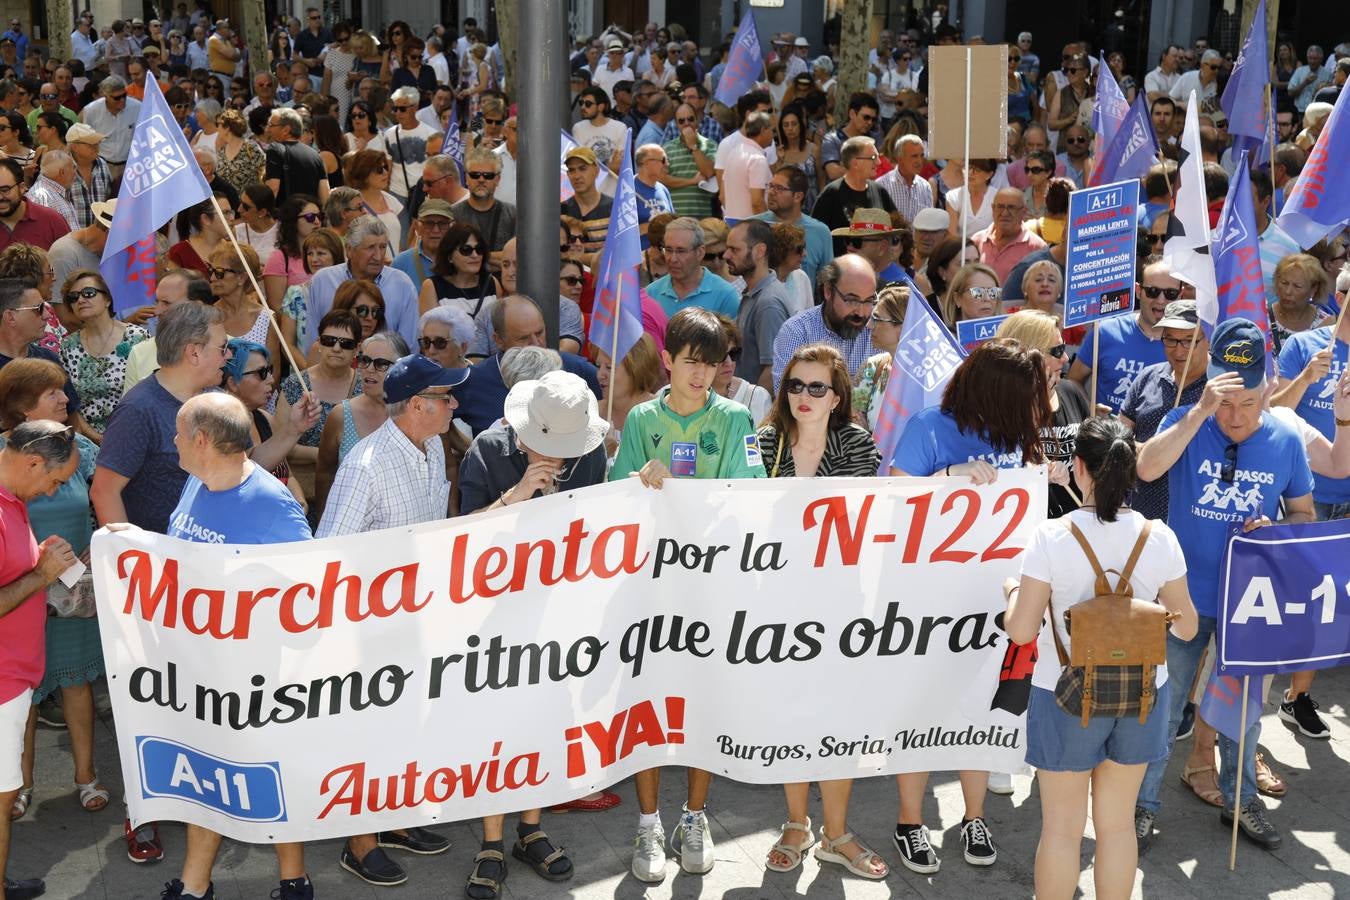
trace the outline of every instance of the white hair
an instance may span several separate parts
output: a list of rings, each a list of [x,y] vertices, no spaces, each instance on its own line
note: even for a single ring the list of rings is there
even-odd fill
[[[345,245],[349,250],[359,247],[363,242],[372,237],[377,237],[388,240],[388,230],[382,221],[373,215],[363,215],[352,222],[347,231],[344,238]]]
[[[1350,267],[1343,267],[1337,277],[1335,288],[1336,292],[1344,294],[1350,293]]]
[[[518,382],[529,380],[537,380],[545,374],[562,369],[562,359],[557,351],[542,347],[529,346],[509,348],[502,356],[499,362],[499,368],[503,381],[508,389]]]
[[[452,338],[464,348],[468,347],[475,334],[474,320],[462,309],[441,306],[437,306],[422,314],[417,323],[417,333],[419,337],[423,336],[426,326],[433,322],[445,325],[450,331]]]
[[[53,178],[64,170],[67,165],[73,164],[73,159],[67,151],[58,149],[44,151],[41,162],[41,174],[49,178]]]
[[[420,92],[417,88],[409,86],[405,86],[397,89],[390,95],[391,102],[398,103],[410,103],[415,105],[420,102]]]

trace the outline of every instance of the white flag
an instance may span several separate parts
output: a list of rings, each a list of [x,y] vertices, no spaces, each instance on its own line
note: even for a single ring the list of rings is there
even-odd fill
[[[1198,109],[1199,101],[1193,90],[1186,111],[1186,121],[1181,143],[1178,175],[1180,180],[1175,199],[1175,207],[1169,219],[1163,259],[1171,275],[1195,287],[1199,318],[1212,324],[1217,318],[1217,292],[1214,266],[1211,251],[1211,236],[1199,133]]]

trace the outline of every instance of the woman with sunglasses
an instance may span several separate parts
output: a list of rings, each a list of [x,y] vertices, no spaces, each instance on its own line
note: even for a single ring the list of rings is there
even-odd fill
[[[296,475],[304,480],[312,479],[323,428],[328,416],[341,402],[358,394],[362,390],[354,363],[360,345],[361,323],[350,311],[334,309],[327,313],[319,322],[319,338],[313,364],[302,372],[289,374],[281,383],[276,403],[276,417],[288,416],[292,405],[299,401],[303,393],[302,385],[312,393],[319,404],[320,415],[317,423],[303,434],[290,454],[290,461]]]
[[[1002,293],[998,276],[992,268],[980,263],[972,263],[961,267],[953,277],[942,304],[942,319],[954,334],[958,321],[982,318],[998,314]]]
[[[1033,150],[1026,155],[1024,171],[1027,177],[1028,185],[1024,190],[1024,198],[1027,209],[1026,214],[1030,219],[1045,215],[1046,205],[1046,198],[1050,182],[1054,174],[1056,161],[1054,155],[1048,150]]]
[[[386,330],[387,325],[385,309],[386,304],[381,291],[373,282],[360,279],[344,282],[334,294],[332,309],[347,311],[357,318],[361,325],[360,340],[364,340],[378,332]]]
[[[15,93],[17,100],[15,110],[27,119],[30,114],[37,108],[36,100],[40,90],[40,82],[32,80],[24,79],[16,84]]]
[[[893,357],[897,349],[906,311],[911,297],[910,289],[902,284],[892,284],[882,288],[877,295],[877,304],[872,313],[870,321],[872,347],[880,352],[868,358],[858,372],[852,392],[853,421],[871,431],[875,430],[889,378]]]
[[[877,472],[881,461],[878,447],[867,430],[852,422],[852,385],[843,358],[836,349],[824,344],[809,344],[797,349],[783,371],[781,388],[767,419],[758,430],[759,446],[769,478],[816,477],[873,477]],[[883,879],[890,873],[885,861],[854,836],[846,822],[853,779],[819,781],[823,817],[816,854],[817,861],[837,865],[856,875],[871,880]],[[774,871],[786,873],[797,868],[807,850],[818,842],[809,816],[809,782],[784,784],[788,816],[779,839],[770,850],[765,866]]]
[[[401,87],[410,86],[419,90],[421,97],[419,108],[428,104],[436,89],[437,84],[435,71],[423,62],[424,43],[416,37],[408,37],[398,51],[399,65],[393,69],[391,77],[391,89],[396,90]]]
[[[351,47],[351,25],[344,21],[332,26],[333,42],[327,47],[323,60],[323,74],[319,93],[337,99],[339,106],[338,119],[345,121],[352,104],[352,93],[353,87],[352,74],[355,70],[356,56]],[[361,74],[357,73],[358,81]]]
[[[388,369],[398,360],[411,353],[406,341],[396,332],[383,331],[365,338],[356,357],[356,364],[361,393],[343,401],[331,411],[324,424],[319,442],[315,472],[315,512],[321,517],[335,475],[342,461],[359,440],[379,428],[388,418],[383,386]]]
[[[486,258],[489,247],[475,226],[466,222],[455,222],[447,231],[437,250],[433,274],[423,283],[420,295],[420,305],[422,312],[439,305],[461,309],[476,319],[491,301],[502,294],[500,285],[487,269]]]
[[[65,139],[70,124],[58,113],[39,112],[36,116],[34,127],[35,149],[37,156],[37,161],[40,168],[42,155],[51,150],[68,150]]]
[[[963,173],[963,183],[946,191],[945,202],[949,218],[949,236],[958,237],[962,234],[962,215],[966,215],[965,232],[967,236],[989,227],[993,221],[992,202],[996,191],[991,188],[990,183],[998,168],[998,161],[993,159],[975,158],[964,164],[958,160],[952,161]]]
[[[472,364],[465,355],[475,336],[475,322],[460,310],[439,306],[422,313],[418,323],[418,348],[421,353],[444,368],[464,368]]]
[[[207,200],[190,207],[180,213],[177,219],[177,230],[180,235],[187,235],[170,249],[168,256],[173,265],[179,268],[192,269],[206,276],[209,269],[206,261],[222,241],[227,241],[229,224],[220,219],[211,201]],[[221,209],[229,209],[223,203]]]
[[[309,283],[310,274],[305,269],[302,248],[303,240],[322,225],[322,212],[317,200],[307,194],[291,194],[280,205],[277,218],[275,248],[268,256],[263,271],[263,284],[268,306],[278,311],[288,287]]]
[[[311,232],[301,243],[302,264],[306,277],[304,283],[287,287],[279,311],[280,329],[292,356],[297,360],[306,359],[308,354],[299,346],[299,335],[305,334],[308,320],[308,296],[309,280],[319,269],[345,262],[345,250],[341,237],[330,228],[320,228]]]
[[[217,308],[225,317],[224,325],[227,335],[252,341],[268,347],[274,358],[280,357],[278,338],[269,321],[271,312],[253,289],[247,273],[243,267],[247,265],[255,280],[261,280],[261,265],[255,251],[247,245],[240,245],[243,261],[229,242],[220,242],[208,256],[207,275]]]
[[[712,389],[714,394],[736,401],[750,410],[752,421],[756,423],[763,421],[770,411],[773,399],[768,390],[757,384],[735,376],[735,370],[741,356],[743,346],[742,333],[736,321],[719,313],[717,317],[728,340],[728,352],[716,369]],[[660,382],[653,390],[653,394],[661,387]]]
[[[89,426],[98,434],[102,434],[113,411],[122,396],[128,356],[132,347],[149,337],[145,328],[115,319],[112,314],[112,296],[101,274],[91,270],[81,270],[71,275],[62,286],[61,296],[80,324],[79,330],[65,337],[61,344],[61,360],[81,398],[81,411]]]
[[[1007,101],[1007,117],[1009,122],[1019,122],[1024,125],[1035,120],[1037,89],[1019,69],[1022,57],[1021,52],[1017,47],[1011,47],[1008,56],[1008,69],[1006,79]]]
[[[59,691],[74,764],[74,785],[81,808],[92,813],[106,808],[112,796],[101,784],[94,767],[95,706],[92,684],[104,675],[105,668],[97,616],[69,617],[45,616],[45,671],[40,685],[33,690],[21,758],[22,786],[18,789],[11,810],[0,811],[14,821],[24,816],[32,801],[38,707]],[[88,488],[94,473],[99,447],[83,435],[68,431],[55,434],[72,435],[80,460],[70,478],[49,496],[36,497],[26,503],[34,538],[42,541],[55,534],[67,541],[75,554],[86,559],[93,530]],[[44,420],[65,423],[70,415],[63,387],[67,375],[55,362],[33,357],[12,360],[0,372],[0,447],[6,443],[13,429],[26,422]],[[68,593],[59,582],[47,591]]]
[[[1047,127],[1053,132],[1058,132],[1056,136],[1056,153],[1067,152],[1067,131],[1075,124],[1088,125],[1086,118],[1092,107],[1093,88],[1090,78],[1091,64],[1086,54],[1078,53],[1072,56],[1065,65],[1064,72],[1067,77],[1066,83],[1059,89],[1053,102],[1053,108],[1048,117]]]
[[[388,156],[382,150],[366,149],[350,154],[345,163],[344,179],[347,185],[359,191],[367,214],[375,216],[385,225],[389,236],[391,258],[399,252],[402,242],[403,228],[400,216],[404,205],[388,190],[392,175],[392,167]]]
[[[240,244],[252,247],[261,259],[269,259],[275,248],[278,223],[275,216],[277,197],[266,184],[258,183],[247,186],[243,191],[239,207],[239,221],[234,228],[236,239]]]
[[[395,20],[387,26],[385,38],[385,57],[386,67],[381,78],[384,83],[388,84],[392,73],[402,65],[406,49],[410,41],[416,40],[407,22],[400,20]]]
[[[495,78],[491,68],[486,62],[487,46],[479,41],[469,48],[469,60],[467,66],[468,76],[466,87],[457,93],[456,98],[460,101],[468,100],[468,121],[472,122],[479,116],[482,93],[495,87]]]
[[[346,153],[352,153],[364,150],[371,140],[378,136],[370,106],[366,101],[358,99],[352,101],[350,110],[347,116],[347,123],[344,138],[346,146]]]
[[[231,353],[223,369],[222,388],[239,399],[251,415],[250,436],[255,447],[271,438],[274,428],[274,420],[267,409],[275,392],[275,367],[265,346],[238,338],[231,338],[228,342]],[[290,466],[285,459],[269,472],[284,484],[304,509],[307,503],[297,481],[291,477]]]
[[[249,133],[248,122],[242,113],[235,109],[225,109],[218,118],[219,128],[216,141],[216,175],[224,180],[241,193],[248,185],[261,183],[265,160],[264,152]]]
[[[32,148],[33,140],[26,119],[16,111],[9,111],[0,116],[0,149],[7,157],[16,161],[23,167],[25,178],[31,183],[36,174],[36,153]]]

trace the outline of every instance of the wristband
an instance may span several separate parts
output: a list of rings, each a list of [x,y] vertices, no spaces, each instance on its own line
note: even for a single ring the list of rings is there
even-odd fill
[[[1342,419],[1338,417],[1335,420],[1337,427],[1345,427],[1350,426],[1350,419]]]

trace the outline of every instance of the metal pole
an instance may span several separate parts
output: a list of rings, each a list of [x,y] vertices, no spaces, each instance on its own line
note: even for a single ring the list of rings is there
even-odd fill
[[[557,11],[557,33],[563,37],[562,58],[563,72],[562,77],[557,78],[554,88],[557,95],[557,124],[562,129],[570,131],[572,125],[570,112],[571,108],[570,71],[568,64],[573,52],[573,44],[571,38],[571,24],[566,0],[561,0],[556,3]]]
[[[517,202],[518,210],[518,289],[538,303],[545,320],[549,346],[557,348],[559,325],[559,187],[560,164],[557,125],[558,84],[567,91],[567,33],[557,25],[566,18],[565,0],[531,0],[528,13],[519,17],[519,102],[518,109],[519,157]]]

